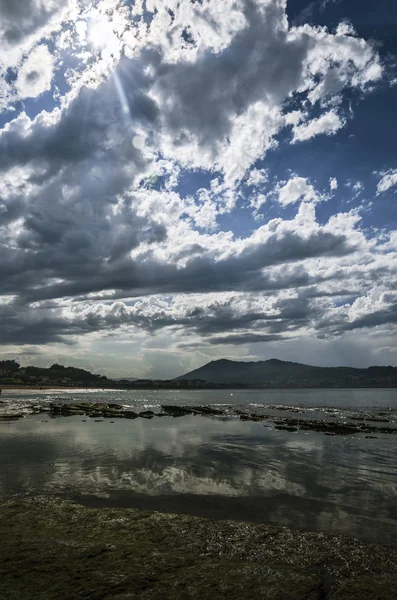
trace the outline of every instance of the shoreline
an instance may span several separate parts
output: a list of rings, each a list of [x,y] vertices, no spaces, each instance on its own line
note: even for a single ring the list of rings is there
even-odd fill
[[[307,532],[282,527],[227,520],[217,521],[198,517],[142,511],[134,509],[87,508],[79,504],[54,498],[0,499],[0,596],[12,600],[19,598],[42,600],[70,600],[78,598],[121,600],[136,598],[159,600],[163,598],[211,600],[215,599],[322,600],[329,598],[333,600],[394,600],[397,596],[397,548],[364,542],[344,535]]]
[[[124,419],[133,419],[141,418],[150,420],[154,418],[179,418],[187,416],[195,416],[213,418],[237,418],[242,421],[259,422],[268,422],[278,430],[293,433],[300,431],[317,432],[327,435],[345,435],[363,434],[370,439],[379,434],[397,435],[397,414],[381,411],[368,412],[360,414],[354,411],[347,412],[338,419],[331,409],[331,415],[326,418],[307,418],[306,414],[296,415],[305,412],[301,407],[283,407],[271,405],[264,407],[267,411],[277,409],[283,415],[266,412],[241,410],[230,405],[223,407],[208,405],[173,405],[159,404],[161,411],[145,410],[128,405],[113,403],[78,401],[74,403],[52,402],[48,405],[40,404],[22,407],[7,408],[7,402],[0,401],[0,422],[7,422],[22,419],[31,414],[48,414],[53,417],[74,417],[79,416],[95,420]]]
[[[44,393],[63,393],[67,392],[72,393],[87,393],[110,392],[122,392],[129,391],[122,388],[92,388],[60,386],[27,386],[25,387],[9,385],[1,385],[0,389],[8,394],[15,393],[15,395],[20,395],[27,394],[29,395],[43,392]],[[1,393],[0,395],[0,401],[1,399]]]
[[[321,386],[317,387],[310,386],[306,387],[297,386],[253,387],[249,386],[245,387],[235,387],[227,385],[202,388],[176,387],[137,386],[103,387],[92,387],[52,385],[28,385],[24,386],[20,384],[0,384],[0,390],[8,392],[13,391],[19,394],[28,393],[56,391],[95,392],[173,392],[187,392],[192,393],[199,392],[242,392],[247,393],[287,391],[293,392],[318,391],[352,391],[369,390],[373,391],[380,390],[397,390],[397,386],[345,386],[337,387],[333,386],[325,387]]]

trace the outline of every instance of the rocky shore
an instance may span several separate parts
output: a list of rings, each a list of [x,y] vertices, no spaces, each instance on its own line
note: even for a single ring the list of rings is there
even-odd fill
[[[286,528],[229,521],[215,521],[188,516],[143,512],[131,509],[93,509],[57,499],[32,498],[21,500],[0,501],[0,597],[9,600],[100,600],[127,600],[137,598],[148,600],[178,599],[222,600],[260,599],[275,600],[394,600],[397,596],[397,548],[364,543],[355,539],[333,534],[303,532]]]
[[[243,411],[231,406],[222,409],[208,406],[161,405],[161,410],[156,412],[151,410],[137,411],[119,404],[87,402],[64,403],[60,402],[47,405],[28,405],[21,410],[10,410],[5,403],[1,403],[0,421],[7,421],[16,420],[24,417],[28,414],[45,413],[55,417],[80,416],[97,420],[122,418],[126,419],[170,417],[176,418],[191,415],[210,417],[238,418],[244,421],[266,422],[272,425],[277,429],[292,433],[300,430],[321,432],[327,435],[340,435],[365,434],[367,438],[377,434],[397,434],[397,415],[393,413],[378,412],[358,413],[346,410],[342,420],[332,409],[326,409],[327,418],[319,419],[308,418],[305,414],[298,417],[295,413],[305,413],[305,408],[271,405],[265,408],[281,412],[286,414],[279,415],[261,411],[253,412]]]

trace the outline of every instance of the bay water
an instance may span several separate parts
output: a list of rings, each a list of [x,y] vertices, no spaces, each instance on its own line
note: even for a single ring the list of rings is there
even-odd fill
[[[2,410],[24,410],[32,404],[86,401],[119,403],[139,411],[148,410],[159,411],[162,404],[209,405],[226,409],[226,416],[205,417],[190,415],[178,418],[167,417],[148,419],[90,419],[84,416],[52,417],[45,413],[30,415],[18,421],[0,422],[0,496],[53,495],[73,499],[91,506],[123,506],[151,510],[182,512],[216,518],[238,519],[285,525],[303,529],[339,532],[397,545],[397,435],[378,433],[371,439],[363,434],[329,436],[313,431],[278,431],[268,419],[262,422],[241,421],[234,412],[236,408],[250,412],[285,414],[298,408],[302,413],[322,418],[347,419],[352,413],[365,415],[372,411],[387,413],[393,421],[397,413],[397,390],[393,389],[333,390],[263,390],[147,391],[72,390],[27,392],[2,391]]]

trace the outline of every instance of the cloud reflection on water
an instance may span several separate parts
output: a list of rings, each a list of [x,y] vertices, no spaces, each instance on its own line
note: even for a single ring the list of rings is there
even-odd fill
[[[44,423],[41,415],[10,424],[1,424],[0,454],[3,458],[0,465],[0,493],[52,493],[82,498],[99,497],[107,504],[122,503],[126,505],[200,513],[204,506],[213,507],[220,516],[253,519],[311,529],[328,529],[347,532],[371,538],[392,541],[397,532],[397,522],[394,516],[397,468],[391,459],[395,442],[390,439],[367,440],[356,437],[328,437],[321,434],[302,432],[292,434],[269,429],[258,423],[191,417],[128,421],[82,422],[81,418],[50,419]]]

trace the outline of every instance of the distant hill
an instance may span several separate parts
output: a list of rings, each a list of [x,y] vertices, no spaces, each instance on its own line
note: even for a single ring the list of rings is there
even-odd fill
[[[180,381],[185,380],[203,380],[209,383],[225,385],[230,384],[239,384],[250,387],[385,387],[397,387],[397,368],[389,366],[376,366],[365,369],[360,369],[348,367],[320,367],[272,359],[266,361],[246,362],[222,359],[211,362],[175,379]]]
[[[56,363],[48,368],[44,368],[32,366],[22,367],[14,360],[0,361],[0,384],[48,385],[85,386],[102,386],[111,382],[106,377],[98,374],[97,375],[83,369],[69,366],[64,366]]]

